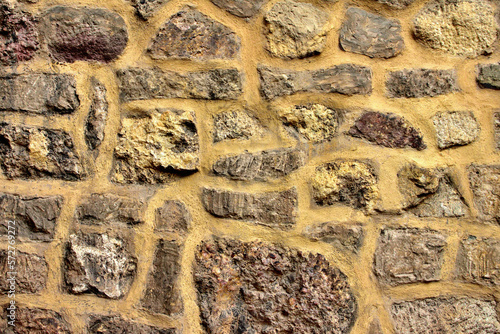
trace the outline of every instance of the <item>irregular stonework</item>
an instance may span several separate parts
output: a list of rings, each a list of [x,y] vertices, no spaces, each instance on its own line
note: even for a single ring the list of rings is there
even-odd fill
[[[321,254],[305,254],[300,251],[276,245],[270,245],[257,241],[247,243],[214,237],[214,239],[203,243],[198,247],[194,275],[203,327],[207,333],[320,333],[345,334],[349,332],[356,315],[356,300],[350,289],[346,276],[339,270],[331,266]]]
[[[150,112],[148,116],[139,118],[122,118],[122,127],[118,136],[118,143],[114,151],[115,165],[113,181],[120,183],[145,183],[154,184],[167,182],[179,174],[196,172],[199,167],[199,143],[194,112],[173,110],[157,110]]]
[[[88,61],[109,62],[114,60],[121,54],[128,42],[128,37],[127,28],[125,22],[121,16],[113,12],[106,9],[81,7],[77,8],[57,6],[46,11],[43,15],[43,21],[44,37],[47,43],[50,54],[54,59],[58,61],[71,63],[79,60]]]
[[[375,0],[390,7],[397,9],[404,9],[413,3],[416,0]]]
[[[456,92],[460,90],[458,84],[457,75],[455,70],[412,69],[407,69],[394,72],[389,72],[389,76],[387,80],[386,85],[388,92],[388,96],[394,98],[411,98],[432,97]]]
[[[168,0],[131,0],[132,4],[136,10],[136,14],[141,18],[144,20],[147,20],[155,14],[162,6],[168,2],[170,1]]]
[[[70,325],[66,321],[60,314],[54,311],[46,309],[37,308],[19,307],[18,303],[16,303],[15,318],[15,327],[8,325],[7,321],[11,320],[6,316],[11,313],[6,309],[11,306],[8,304],[3,305],[2,309],[3,313],[0,322],[0,332],[7,334],[13,333],[20,334],[70,334],[72,333]]]
[[[8,179],[23,178],[29,179],[42,178],[52,178],[73,181],[81,179],[86,175],[78,157],[74,150],[72,138],[65,131],[36,127],[17,126],[2,122],[0,125],[0,165],[4,174]]]
[[[155,219],[155,231],[163,231],[182,234],[186,234],[190,228],[191,222],[191,216],[186,206],[182,202],[174,200],[168,200],[164,202],[163,206],[156,210]]]
[[[370,94],[372,90],[372,73],[370,68],[352,64],[342,64],[330,68],[311,71],[297,71],[263,66],[259,66],[258,70],[260,77],[261,93],[266,99],[271,100],[277,97],[290,95],[301,92],[322,93],[338,93],[346,95],[353,95],[357,94],[366,95]]]
[[[247,153],[234,156],[224,157],[215,162],[212,168],[215,175],[237,180],[245,180],[266,181],[270,179],[274,179],[286,176],[298,169],[306,163],[306,154],[301,150],[288,148],[282,149],[263,151],[256,153]]]
[[[349,8],[346,13],[346,18],[340,30],[340,45],[344,51],[362,54],[374,58],[391,58],[401,53],[404,48],[404,41],[401,35],[401,26],[399,21],[388,19],[382,16],[370,13],[359,8]]]
[[[125,319],[119,316],[102,316],[92,315],[89,319],[87,327],[87,333],[90,334],[162,334],[178,334],[179,332],[173,328],[160,328]]]
[[[483,88],[500,89],[500,63],[495,64],[482,64],[477,66],[478,72],[477,77],[477,81],[479,85]]]
[[[0,270],[2,270],[3,278],[0,282],[0,294],[8,295],[10,291],[15,294],[20,293],[33,294],[38,293],[43,290],[46,286],[48,271],[47,264],[44,257],[41,257],[37,255],[16,251],[13,253],[6,250],[0,250]],[[12,285],[14,288],[10,289]]]
[[[454,146],[466,145],[472,143],[479,135],[480,131],[480,127],[472,112],[465,112],[453,111],[451,112],[442,112],[437,114],[433,117],[433,121],[436,132],[438,147],[442,149],[448,148]]]
[[[479,239],[470,235],[467,239],[462,240],[458,251],[456,265],[458,279],[467,282],[487,285],[500,286],[500,240],[496,239],[485,238]]]
[[[296,221],[298,200],[296,187],[288,190],[280,192],[269,192],[256,194],[226,191],[213,189],[203,188],[202,193],[202,202],[206,210],[213,215],[218,217],[246,221],[278,229],[287,230],[293,227]]]
[[[443,261],[443,254],[446,243],[446,237],[436,231],[425,229],[414,229],[401,228],[399,229],[386,229],[381,232],[375,254],[374,265],[374,271],[381,284],[393,286],[403,284],[422,282],[430,282],[440,280],[440,274]]]
[[[122,298],[128,291],[134,279],[136,270],[137,260],[130,251],[126,241],[118,237],[111,237],[106,234],[74,234],[69,236],[69,241],[67,245],[63,268],[65,284],[68,292],[75,294],[90,292],[102,297],[114,299]]]
[[[350,129],[348,134],[352,136],[365,139],[375,144],[391,148],[401,148],[410,147],[419,150],[424,150],[426,146],[423,141],[422,134],[408,123],[404,118],[396,115],[370,111],[363,114]]]
[[[108,112],[107,91],[104,85],[93,77],[91,81],[92,91],[91,104],[85,127],[85,141],[90,150],[94,150],[99,146],[104,138],[106,121]]]
[[[479,217],[484,220],[500,223],[500,166],[483,166],[471,164],[468,169],[470,185],[474,196],[473,195],[474,204],[478,212]]]
[[[162,26],[148,49],[148,51],[153,59],[191,59],[198,60],[221,59],[235,58],[239,52],[240,44],[239,39],[232,30],[218,22],[213,20],[205,15],[196,10],[191,10],[187,9],[179,12],[173,16]]]
[[[340,249],[344,249],[352,252],[357,253],[363,242],[363,230],[361,226],[357,225],[348,226],[340,225],[335,222],[327,222],[317,225],[310,225],[305,228],[302,234],[306,237],[316,241],[322,241],[331,244]]]
[[[78,222],[82,224],[97,225],[126,224],[134,225],[143,222],[142,213],[145,208],[144,204],[142,201],[130,198],[122,197],[111,194],[99,194],[95,193],[84,199],[82,203],[77,207],[75,215]]]
[[[253,16],[258,13],[259,10],[266,0],[211,0],[215,5],[225,10],[234,15],[239,17],[246,18]]]
[[[215,115],[214,118],[213,142],[215,143],[226,140],[238,139],[247,140],[253,137],[260,137],[264,135],[264,129],[259,121],[251,116],[247,112],[241,111],[232,111],[230,112],[225,112]]]
[[[138,68],[130,68],[116,71],[119,82],[120,98],[123,102],[128,102],[136,100],[174,98],[218,100],[236,100],[242,93],[242,80],[241,75],[237,69],[217,69],[195,72],[191,72],[183,74],[171,71],[162,71],[158,69]]]
[[[426,46],[446,52],[454,55],[472,57],[491,53],[497,37],[498,24],[495,18],[495,9],[487,0],[453,0],[445,2],[436,0],[427,4],[417,15],[414,20],[414,35],[419,42]]]

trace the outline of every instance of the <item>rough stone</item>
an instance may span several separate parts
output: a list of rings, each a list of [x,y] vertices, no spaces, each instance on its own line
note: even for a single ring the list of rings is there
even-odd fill
[[[346,18],[340,30],[340,45],[344,51],[362,54],[374,58],[391,58],[401,53],[405,46],[404,41],[401,35],[401,26],[399,21],[386,18],[382,16],[370,13],[359,8],[349,8],[346,13]]]
[[[445,2],[434,0],[426,5],[417,15],[414,20],[414,35],[417,40],[424,45],[454,55],[472,57],[491,53],[497,37],[498,24],[495,18],[495,10],[489,1],[481,0],[452,0]]]
[[[225,10],[234,15],[239,17],[246,18],[253,16],[258,13],[261,7],[267,0],[211,0],[215,5]]]
[[[240,46],[239,39],[233,31],[227,27],[196,10],[187,9],[179,12],[173,16],[162,26],[148,49],[148,51],[153,59],[192,59],[197,60],[226,59],[235,58],[238,54]]]
[[[74,150],[72,138],[66,131],[37,127],[18,126],[3,122],[0,125],[0,165],[5,175],[8,179],[22,178],[30,179],[41,178],[52,178],[73,181],[81,179],[86,175],[78,157]]]
[[[471,143],[476,140],[480,132],[480,127],[472,112],[465,112],[454,111],[450,112],[444,112],[438,113],[433,117],[433,121],[437,137],[437,143],[439,148],[442,149],[448,148],[454,146],[466,145]]]
[[[423,141],[422,135],[417,129],[412,126],[402,117],[392,114],[386,114],[378,112],[369,111],[364,113],[361,117],[357,119],[355,123],[350,129],[348,133],[352,136],[365,139],[375,144],[391,148],[401,148],[410,147],[419,150],[424,150],[426,146]]]
[[[384,334],[381,327],[380,322],[377,318],[370,323],[367,334]]]
[[[46,286],[48,271],[47,265],[45,258],[34,254],[30,254],[18,251],[0,250],[0,268],[3,274],[3,278],[0,283],[0,294],[8,295],[10,290],[12,290],[15,294],[20,293],[35,294],[43,290]],[[9,272],[13,272],[16,274],[9,274]],[[8,280],[14,278],[13,282]],[[12,285],[14,289],[10,289]]]
[[[85,141],[90,150],[94,150],[99,147],[105,136],[105,128],[108,111],[107,91],[104,85],[93,77],[91,81],[92,89],[91,104],[88,116],[86,121],[85,134]]]
[[[117,74],[119,81],[120,97],[123,102],[128,102],[136,100],[174,98],[220,100],[236,100],[242,93],[242,80],[241,75],[237,69],[217,69],[195,72],[191,72],[183,74],[171,71],[162,71],[158,69],[136,68],[117,70]]]
[[[70,334],[72,333],[70,325],[66,321],[60,314],[54,311],[46,309],[37,308],[19,307],[18,303],[16,303],[15,324],[15,328],[7,324],[7,316],[8,312],[7,308],[11,304],[6,304],[2,306],[3,315],[0,320],[0,332],[7,334],[15,333],[16,334]]]
[[[72,75],[64,74],[51,74],[38,73],[34,74],[11,74],[0,77],[0,104],[0,111],[9,111],[24,112],[47,115],[54,114],[67,114],[72,113],[77,110],[80,104],[76,89],[76,81]]]
[[[497,150],[500,150],[500,112],[496,112],[494,115],[494,130],[495,142],[495,146]]]
[[[500,286],[500,240],[488,238],[478,238],[470,236],[466,239],[462,240],[458,251],[456,264],[457,272],[457,278],[462,281],[484,285]]]
[[[50,54],[57,61],[63,62],[88,61],[109,62],[114,60],[121,54],[128,42],[128,37],[127,28],[125,22],[121,16],[113,12],[106,9],[81,7],[79,8],[57,6],[49,9],[42,15],[44,33]]]
[[[446,237],[436,231],[426,229],[406,228],[382,230],[379,238],[374,261],[374,271],[381,284],[394,286],[402,284],[438,281],[440,278],[441,267],[443,262],[443,254],[446,243]]]
[[[202,195],[202,202],[207,212],[217,217],[246,221],[278,229],[287,230],[293,227],[296,221],[298,200],[297,197],[297,189],[294,187],[288,190],[280,192],[268,192],[256,194],[227,191],[205,188],[203,188]]]
[[[177,110],[154,110],[144,117],[136,118],[122,118],[122,127],[118,136],[118,143],[114,151],[115,165],[113,181],[120,183],[147,183],[151,184],[164,183],[179,175],[196,172],[199,167],[199,141],[196,126],[195,116],[193,112]]]
[[[118,299],[123,297],[128,291],[134,279],[136,270],[137,260],[128,249],[128,245],[126,241],[119,237],[111,237],[106,234],[83,234],[79,233],[70,235],[68,244],[67,244],[63,270],[66,287],[69,293],[77,294],[89,292],[105,298]]]
[[[460,91],[458,84],[457,75],[455,70],[412,69],[406,69],[400,71],[390,72],[386,84],[388,92],[388,96],[394,98],[412,98],[433,97]]]
[[[154,15],[155,15],[158,10],[164,5],[170,1],[168,0],[131,0],[132,4],[136,10],[136,14],[141,18],[144,20],[147,20]]]
[[[270,245],[257,241],[245,243],[234,240],[213,237],[214,239],[203,243],[198,247],[194,275],[203,327],[207,333],[325,333],[340,334],[348,333],[354,322],[356,314],[356,300],[350,289],[346,276],[339,270],[331,266],[321,254],[305,254],[300,251],[276,245]]]
[[[298,71],[275,68],[259,65],[258,70],[260,77],[261,93],[266,99],[271,100],[277,97],[290,95],[301,92],[322,93],[337,93],[347,95],[356,95],[354,94],[366,95],[370,94],[372,90],[372,73],[370,68],[352,64],[342,64],[330,68],[311,71]]]
[[[174,328],[160,328],[125,319],[117,315],[107,316],[102,316],[92,315],[89,319],[87,327],[87,334],[135,334],[139,333],[144,334],[178,334],[179,332]]]
[[[163,206],[156,210],[155,223],[155,231],[163,231],[175,233],[186,234],[190,228],[191,222],[191,216],[185,204],[179,201],[173,200],[168,200],[164,202]]]
[[[248,153],[232,156],[224,157],[215,162],[213,166],[213,171],[215,175],[237,180],[245,180],[266,181],[270,179],[275,179],[286,176],[298,169],[306,163],[306,154],[301,150],[290,148],[285,149],[280,149],[263,151],[256,153]]]
[[[491,221],[500,224],[500,166],[483,166],[471,164],[468,169],[470,185],[473,193],[473,200],[479,216],[482,220]]]
[[[100,194],[94,193],[83,200],[81,204],[77,207],[75,216],[78,222],[82,224],[97,225],[126,224],[135,225],[143,222],[142,213],[145,209],[145,205],[142,201],[135,199],[123,197],[111,194]]]
[[[246,112],[242,111],[231,111],[221,113],[214,116],[213,142],[215,143],[226,140],[238,139],[243,140],[247,140],[253,137],[262,137],[264,134],[264,128],[260,122]]]
[[[378,1],[380,3],[384,4],[392,8],[399,9],[404,9],[413,3],[416,0],[375,0]]]
[[[344,226],[334,222],[326,222],[326,223],[310,225],[305,228],[303,232],[303,235],[315,241],[320,241],[328,243],[342,250],[347,250],[354,253],[358,253],[363,241],[363,230],[361,226],[357,225]]]
[[[495,89],[500,90],[500,63],[496,64],[482,64],[477,66],[478,71],[477,80],[478,84],[483,88]]]

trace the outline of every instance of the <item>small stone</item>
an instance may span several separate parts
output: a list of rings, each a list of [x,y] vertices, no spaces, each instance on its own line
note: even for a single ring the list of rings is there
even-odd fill
[[[155,221],[155,231],[164,231],[174,233],[186,234],[190,228],[191,222],[191,216],[189,212],[184,203],[174,200],[168,200],[164,202],[163,206],[156,210]]]
[[[375,0],[378,1],[380,3],[384,4],[392,8],[399,9],[404,9],[413,3],[416,0]]]
[[[391,148],[401,148],[410,147],[418,150],[422,150],[426,148],[421,133],[407,122],[404,118],[390,113],[388,114],[370,111],[363,114],[350,129],[348,133],[351,136],[365,139],[375,144]]]
[[[144,334],[178,334],[179,332],[174,328],[160,328],[125,319],[117,315],[107,316],[92,315],[89,319],[87,327],[87,334],[137,334],[139,333]]]
[[[482,220],[491,221],[500,224],[500,166],[483,166],[471,164],[468,169],[470,185],[473,193],[473,200],[479,216]]]
[[[34,254],[30,254],[18,251],[13,252],[5,250],[0,250],[0,268],[4,274],[4,278],[0,282],[0,293],[6,295],[14,293],[15,294],[19,293],[34,294],[38,293],[46,287],[48,272],[47,264],[45,258]],[[15,261],[13,267],[11,261]],[[9,274],[9,272],[15,272],[15,274]]]
[[[374,271],[379,280],[382,284],[394,286],[404,284],[422,282],[440,281],[441,267],[443,263],[443,254],[446,244],[446,237],[438,232],[426,229],[406,228],[400,228],[398,229],[384,229],[379,238],[374,261]]]
[[[478,71],[477,80],[478,84],[483,88],[495,89],[500,90],[500,63],[496,64],[482,64],[477,66]]]
[[[246,18],[253,16],[258,13],[261,7],[267,0],[211,0],[215,5],[225,10],[234,15],[239,17]]]
[[[357,254],[363,242],[363,231],[362,227],[358,225],[346,226],[340,225],[335,222],[327,222],[317,225],[310,225],[305,228],[303,232],[304,236],[315,241],[320,241],[328,243],[340,249],[344,250],[344,249]]]
[[[480,127],[472,112],[465,112],[454,111],[450,112],[442,112],[438,113],[433,117],[433,121],[437,137],[438,148],[443,149],[455,146],[467,145],[475,141],[479,135],[480,131]]]
[[[80,224],[95,225],[127,224],[132,225],[143,223],[142,213],[144,210],[145,205],[142,201],[130,198],[122,197],[111,194],[99,194],[95,193],[90,195],[90,197],[84,199],[82,203],[77,207],[75,217]]]
[[[122,17],[116,13],[106,9],[81,7],[77,8],[58,6],[49,9],[42,15],[43,19],[43,27],[50,54],[56,61],[72,63],[76,61],[87,61],[110,62],[117,58],[123,51],[128,41],[128,36],[127,27]]]
[[[136,270],[137,260],[128,249],[128,245],[126,241],[118,237],[111,237],[106,234],[79,234],[70,235],[68,244],[67,244],[63,270],[66,287],[69,292],[75,294],[90,292],[106,298],[117,299],[122,298],[128,291],[134,279]]]
[[[144,20],[147,20],[154,15],[155,15],[158,10],[165,4],[169,2],[169,0],[131,0],[132,4],[136,10],[136,14],[141,18]]]
[[[85,127],[85,141],[90,150],[94,150],[99,147],[105,136],[105,128],[108,111],[108,104],[106,95],[107,91],[104,85],[93,77],[91,81],[92,89],[91,104]]]
[[[202,202],[207,212],[217,217],[245,221],[283,230],[289,230],[294,226],[296,221],[298,200],[297,197],[297,189],[294,187],[288,190],[280,192],[268,192],[256,194],[227,191],[213,189],[203,188],[202,195]]]
[[[7,316],[10,311],[6,309],[11,306],[8,304],[3,305],[3,314],[0,320],[0,332],[7,334],[15,333],[18,334],[71,334],[72,332],[70,326],[60,314],[54,311],[46,309],[37,308],[19,307],[19,305],[16,301],[16,305],[14,327],[8,324],[9,319]]]
[[[381,327],[380,322],[378,319],[376,319],[372,321],[368,329],[368,330],[367,334],[384,334]]]
[[[500,286],[500,240],[488,238],[478,238],[470,236],[466,239],[462,240],[458,251],[456,263],[457,273],[457,278],[466,282],[484,285]]]
[[[500,150],[500,112],[496,112],[494,115],[494,127],[495,145],[497,150]]]
[[[386,18],[382,16],[370,13],[359,8],[351,8],[346,11],[346,19],[342,25],[340,32],[340,45],[344,51],[362,54],[374,58],[391,58],[401,53],[405,46],[404,41],[401,35],[401,26],[399,21]]]
[[[261,123],[255,118],[243,111],[231,111],[221,113],[214,116],[213,142],[216,143],[221,141],[237,139],[242,140],[247,140],[253,137],[262,137],[264,134],[264,129]]]
[[[400,71],[390,72],[386,84],[388,91],[388,96],[394,98],[412,98],[433,97],[460,91],[458,84],[457,75],[455,70],[443,70],[421,69],[406,69]]]

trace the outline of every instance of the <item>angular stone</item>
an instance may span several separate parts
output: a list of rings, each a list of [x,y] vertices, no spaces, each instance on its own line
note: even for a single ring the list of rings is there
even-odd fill
[[[500,150],[500,112],[496,112],[494,115],[494,132],[495,142],[495,146],[497,150]]]
[[[245,180],[266,181],[270,179],[275,179],[286,176],[299,168],[305,164],[307,158],[305,153],[301,150],[289,148],[284,149],[270,150],[254,153],[248,153],[232,156],[224,157],[215,162],[212,168],[215,175],[237,180]]]
[[[474,57],[492,52],[497,36],[498,23],[495,18],[495,9],[489,1],[481,0],[453,0],[445,2],[435,0],[428,3],[416,16],[414,20],[414,36],[419,42],[428,47],[443,51],[450,54],[461,56]]]
[[[386,114],[378,112],[369,111],[364,113],[349,130],[348,134],[352,136],[365,139],[375,144],[391,148],[401,148],[410,147],[419,150],[424,150],[426,146],[423,141],[422,135],[417,129],[412,126],[402,117],[390,113]]]
[[[226,333],[295,333],[300,334],[317,333],[348,334],[355,320],[356,314],[356,301],[345,276],[340,270],[331,266],[321,254],[305,254],[300,251],[257,241],[245,243],[233,240],[214,237],[213,240],[205,241],[197,249],[194,276],[203,327],[207,333],[218,333],[222,330]]]
[[[438,232],[427,229],[406,228],[392,229],[383,229],[379,238],[374,260],[374,271],[380,282],[385,285],[389,285],[393,286],[403,284],[422,282],[430,282],[440,280],[440,273],[443,262],[443,254],[446,244],[446,237]]]
[[[164,202],[163,206],[156,210],[155,221],[155,231],[163,231],[175,233],[186,234],[190,228],[191,222],[191,216],[185,204],[179,201],[173,200],[168,200]]]
[[[18,334],[72,334],[71,328],[67,321],[58,313],[54,311],[46,309],[37,308],[19,307],[18,303],[16,303],[15,318],[15,327],[10,326],[7,321],[11,320],[6,316],[11,313],[7,309],[11,304],[5,304],[2,308],[3,314],[0,320],[0,332],[7,334],[15,333]]]
[[[213,141],[214,143],[226,140],[238,139],[243,140],[247,140],[253,137],[260,137],[264,135],[264,128],[260,122],[246,112],[242,111],[232,111],[220,113],[214,116],[214,120]]]
[[[330,68],[311,71],[298,71],[275,68],[264,66],[259,66],[258,70],[260,77],[261,93],[266,99],[271,100],[277,97],[291,95],[300,92],[323,93],[338,93],[346,95],[353,95],[357,94],[366,95],[370,94],[372,90],[372,73],[370,68],[352,64],[342,64]]]
[[[477,66],[478,72],[477,77],[477,81],[480,87],[484,88],[495,89],[500,90],[500,63],[495,64],[481,64]]]
[[[306,226],[302,234],[306,237],[316,241],[320,241],[328,243],[340,249],[344,249],[354,253],[357,253],[363,242],[363,230],[361,226],[357,225],[346,226],[333,222],[327,222],[325,223]]]
[[[374,58],[391,58],[401,53],[405,46],[404,41],[401,35],[401,26],[399,21],[386,18],[382,16],[370,13],[359,8],[350,7],[346,13],[346,18],[340,30],[340,45],[344,51],[362,54]]]
[[[64,74],[49,74],[38,73],[34,74],[11,74],[0,77],[0,104],[0,111],[9,111],[24,112],[47,115],[54,114],[67,114],[72,113],[77,110],[80,104],[76,89],[76,81],[72,75]]]
[[[437,143],[439,148],[442,149],[448,148],[454,146],[466,145],[471,143],[476,140],[480,132],[480,127],[472,112],[467,112],[454,111],[450,112],[442,112],[438,113],[433,117],[433,121],[437,137]]]
[[[202,195],[202,202],[207,212],[217,217],[246,221],[278,229],[287,230],[291,228],[295,225],[298,207],[297,191],[295,187],[288,190],[280,192],[268,192],[256,194],[227,191],[213,189],[203,188]]]
[[[234,15],[239,17],[246,18],[253,16],[258,13],[261,7],[267,0],[211,0],[215,5],[225,10]]]
[[[127,27],[122,17],[116,13],[106,9],[81,7],[77,8],[58,6],[49,9],[43,15],[43,25],[44,33],[50,54],[57,61],[72,63],[76,61],[88,61],[109,62],[114,60],[121,54],[128,42],[128,36]]]
[[[468,169],[470,185],[473,193],[473,200],[479,216],[482,220],[491,221],[500,224],[500,166],[483,166],[471,164]]]
[[[63,268],[65,285],[69,293],[77,294],[89,292],[105,298],[118,299],[123,297],[129,290],[135,276],[137,261],[136,257],[132,254],[126,241],[119,237],[111,237],[106,234],[79,234],[70,235],[66,250]]]
[[[384,4],[392,8],[399,9],[404,9],[413,3],[416,0],[375,0],[378,1],[380,3]]]
[[[8,179],[22,178],[30,179],[41,178],[52,178],[73,181],[79,180],[85,177],[85,173],[78,157],[74,150],[72,138],[66,131],[49,129],[40,127],[17,126],[2,122],[0,124],[0,165],[5,175]]]
[[[500,286],[500,240],[488,238],[478,238],[470,236],[466,239],[462,240],[458,251],[456,263],[457,274],[457,278],[462,281],[484,285]]]
[[[99,147],[105,135],[105,128],[108,111],[107,91],[104,85],[93,77],[91,81],[92,89],[91,104],[85,127],[85,141],[90,150],[94,150]]]
[[[136,10],[136,14],[141,18],[144,20],[147,20],[154,15],[155,15],[158,10],[165,4],[169,2],[169,0],[131,0],[132,4]]]
[[[171,316],[179,314],[183,312],[183,304],[178,285],[178,281],[181,268],[180,266],[181,252],[180,246],[174,241],[160,239],[157,245],[152,266],[149,273],[144,296],[141,302],[143,307],[148,310],[156,313],[165,314]]]
[[[87,198],[77,207],[75,215],[78,222],[82,224],[97,225],[126,224],[134,225],[136,224],[143,223],[143,212],[145,208],[145,205],[142,201],[135,199],[123,197],[111,194],[100,194],[94,193]]]
[[[125,319],[117,315],[109,316],[102,316],[92,315],[89,319],[87,327],[87,333],[90,334],[162,334],[178,334],[179,332],[174,328],[160,328]]]
[[[0,250],[0,268],[4,276],[0,283],[0,293],[6,295],[13,293],[15,294],[20,293],[33,294],[38,293],[43,290],[46,286],[48,271],[47,264],[44,257],[41,257],[35,254],[24,253],[17,250],[14,251]]]
[[[388,96],[394,98],[413,98],[432,97],[456,92],[460,90],[458,84],[457,75],[455,70],[412,69],[411,69],[407,69],[399,71],[390,72],[386,84],[388,92]]]
[[[193,112],[171,109],[173,110],[154,110],[144,117],[138,118],[122,118],[122,127],[118,136],[118,143],[114,151],[115,165],[113,181],[120,183],[145,183],[154,184],[167,182],[181,174],[196,172],[199,167],[199,141],[196,126],[195,116]]]
[[[216,100],[236,100],[242,93],[242,80],[241,75],[237,69],[217,69],[195,72],[191,72],[183,74],[171,71],[162,71],[158,69],[138,68],[130,68],[116,71],[119,81],[120,97],[122,102],[128,102],[136,100],[175,98]]]
[[[239,39],[233,31],[227,27],[196,10],[187,9],[181,11],[174,15],[162,26],[148,49],[152,58],[157,59],[192,59],[196,60],[227,59],[235,58],[239,52],[240,44]]]

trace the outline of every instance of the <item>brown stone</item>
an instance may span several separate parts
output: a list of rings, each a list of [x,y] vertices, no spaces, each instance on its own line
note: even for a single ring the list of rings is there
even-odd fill
[[[75,215],[78,222],[82,224],[97,225],[126,224],[135,225],[143,222],[142,213],[145,209],[145,205],[142,201],[135,199],[117,196],[112,194],[100,194],[94,193],[83,200],[81,204],[77,207]]]
[[[473,164],[468,167],[470,185],[473,193],[473,200],[479,216],[483,220],[500,223],[500,166],[484,166]]]
[[[117,315],[107,316],[92,315],[89,319],[87,327],[87,333],[90,334],[177,334],[180,332],[173,328],[161,328],[140,323],[135,321],[127,320]]]
[[[370,323],[367,334],[384,334],[381,327],[380,322],[377,318]]]
[[[155,15],[158,10],[164,5],[170,1],[168,0],[131,0],[132,4],[136,10],[136,14],[141,18],[144,20],[147,20],[154,15]]]
[[[433,118],[433,123],[436,131],[438,147],[441,149],[457,146],[467,145],[475,141],[479,135],[480,131],[480,127],[472,112],[450,111],[452,112],[441,112],[436,114]]]
[[[477,81],[480,87],[499,90],[500,88],[500,62],[495,64],[481,64],[477,66],[478,73],[477,76]]]
[[[225,10],[234,15],[239,17],[246,18],[253,16],[258,13],[261,7],[267,0],[211,0],[215,5]]]
[[[168,200],[164,202],[163,206],[156,210],[155,221],[155,231],[163,231],[175,233],[186,234],[190,228],[191,222],[191,216],[186,206],[182,202],[174,200]]]
[[[41,292],[46,286],[48,271],[47,264],[44,257],[39,256],[35,254],[24,253],[17,250],[0,250],[0,270],[2,270],[3,278],[0,282],[0,293],[6,295],[22,293],[33,294]]]
[[[388,92],[388,96],[394,98],[412,98],[433,97],[460,91],[458,84],[457,75],[455,70],[443,70],[421,69],[406,69],[400,71],[390,72],[386,84]]]
[[[488,238],[478,238],[470,235],[467,239],[462,240],[458,251],[456,263],[457,275],[458,279],[466,282],[484,285],[496,286],[500,286],[500,240]]]
[[[494,115],[494,128],[495,144],[495,148],[498,150],[500,150],[500,112],[496,112]]]
[[[335,222],[326,222],[326,223],[310,225],[305,228],[303,232],[304,236],[313,240],[329,243],[342,250],[347,250],[354,253],[358,253],[363,241],[363,235],[364,235],[362,227],[358,225],[347,226],[341,225]]]
[[[390,7],[396,9],[404,9],[413,3],[416,0],[375,0]]]
[[[264,128],[260,122],[250,114],[244,111],[231,111],[229,112],[223,112],[216,115],[214,117],[213,142],[216,143],[221,141],[237,139],[242,140],[247,140],[253,137],[262,137],[264,134]]]
[[[86,121],[85,134],[85,140],[89,149],[93,150],[99,147],[105,136],[105,128],[108,111],[107,91],[104,85],[96,79],[92,77],[91,82],[92,89],[91,104],[88,116]]]
[[[3,305],[3,315],[0,320],[0,331],[5,334],[72,334],[71,328],[67,321],[58,313],[54,311],[46,309],[27,307],[19,307],[18,302],[16,304],[14,327],[8,324],[10,311],[6,309],[11,306],[8,304]]]

